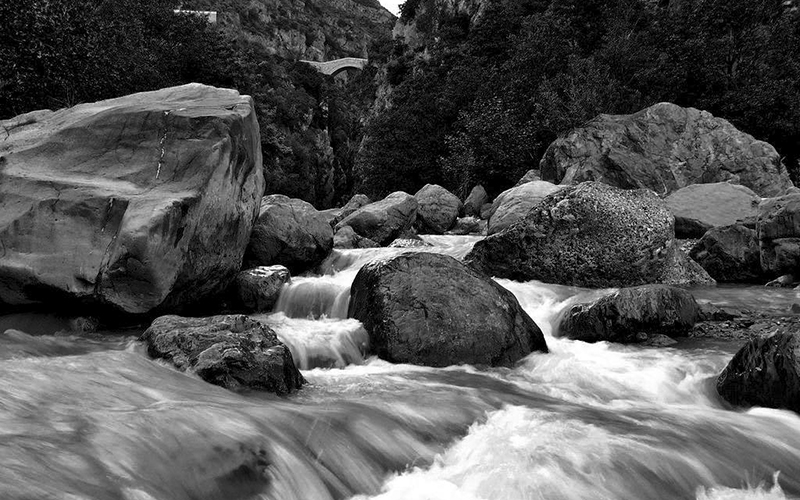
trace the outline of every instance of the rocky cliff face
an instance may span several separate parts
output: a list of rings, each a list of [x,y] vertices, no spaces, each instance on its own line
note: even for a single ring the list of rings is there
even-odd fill
[[[283,58],[322,61],[345,57],[367,57],[369,45],[380,36],[387,35],[396,18],[375,0],[192,0],[183,3],[183,9],[214,10],[218,12],[218,23],[225,30],[247,42],[261,46],[269,53]]]
[[[407,0],[403,10],[404,15],[397,21],[393,30],[393,38],[402,39],[411,49],[418,49],[423,47],[433,40],[442,20],[459,16],[469,18],[470,25],[474,25],[480,18],[489,2],[485,0]]]

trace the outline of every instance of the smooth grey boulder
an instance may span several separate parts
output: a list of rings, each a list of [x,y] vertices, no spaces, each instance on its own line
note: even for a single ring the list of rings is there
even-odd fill
[[[483,234],[486,229],[486,222],[474,216],[468,216],[466,217],[461,217],[457,219],[455,224],[447,234],[459,235],[478,234]]]
[[[674,241],[674,219],[662,200],[650,190],[623,190],[598,182],[586,182],[579,185],[566,187],[550,195],[517,224],[477,242],[466,258],[466,262],[489,275],[523,281],[534,279],[552,283],[598,288],[664,283],[668,284],[689,283],[698,280],[703,283],[713,282],[704,271],[682,254]]]
[[[318,265],[329,255],[333,247],[333,230],[323,215],[307,202],[282,195],[270,195],[262,198],[258,218],[255,223],[245,257],[245,267],[280,265],[286,266],[292,273],[299,274]]]
[[[463,204],[456,196],[441,186],[433,184],[427,184],[414,195],[418,204],[416,226],[422,234],[442,234],[453,226],[459,214],[463,209]]]
[[[192,318],[169,315],[156,318],[140,339],[146,344],[148,355],[154,358],[167,360],[182,371],[190,369],[207,382],[233,390],[256,389],[285,394],[300,388],[305,381],[294,363],[290,350],[279,341],[275,333],[268,327],[244,315],[225,315],[202,318]]]
[[[664,285],[646,285],[620,289],[589,303],[574,305],[565,312],[558,328],[558,334],[572,339],[590,342],[606,341],[626,343],[637,342],[659,335],[676,336],[685,336],[699,319],[700,309],[693,296],[686,290]]]
[[[399,191],[391,194],[382,200],[365,205],[339,222],[335,227],[336,232],[346,226],[350,226],[358,236],[370,239],[383,246],[387,245],[401,234],[411,228],[416,220],[418,204],[416,198],[405,192]]]
[[[279,265],[273,266],[262,266],[240,272],[234,281],[239,301],[243,306],[253,312],[271,311],[278,300],[283,286],[291,281],[291,276],[289,271],[286,267]]]
[[[371,200],[365,194],[354,194],[344,206],[339,209],[334,209],[330,211],[331,215],[329,221],[331,227],[334,227],[342,220],[353,213],[360,208],[371,203]]]
[[[476,185],[470,192],[463,204],[463,212],[465,216],[469,216],[480,217],[481,209],[489,200],[488,194],[482,185]]]
[[[761,406],[775,408],[784,408],[800,413],[800,338],[796,332],[782,332],[768,337],[752,339],[738,351],[717,379],[717,392],[729,403],[739,406]]]
[[[705,233],[701,239],[694,245],[689,254],[692,259],[698,263],[718,282],[729,282],[752,283],[764,281],[764,274],[761,269],[760,252],[756,231],[739,224],[714,228]]]
[[[348,316],[360,320],[369,333],[371,351],[386,360],[397,363],[408,363],[432,366],[444,366],[463,363],[479,365],[508,366],[535,350],[548,352],[541,330],[523,310],[514,296],[487,276],[468,267],[452,257],[428,252],[407,252],[396,256],[370,262],[360,269],[352,285]]]
[[[547,196],[563,187],[544,181],[531,181],[505,191],[498,196],[493,203],[491,216],[488,221],[488,235],[495,234],[509,227],[523,218]]]
[[[541,178],[540,169],[530,169],[519,179],[515,186],[519,186],[526,183],[534,181],[538,181],[542,180]]]
[[[776,276],[787,274],[800,275],[800,194],[789,194],[780,197],[763,200],[758,209],[757,232],[759,244],[762,268],[767,275]]]
[[[738,221],[755,219],[757,215],[761,197],[747,187],[723,182],[706,184],[695,184],[679,189],[668,196],[665,200],[668,207],[675,217],[675,230],[677,238],[700,238],[709,230],[716,227],[730,226]]]
[[[252,99],[233,90],[190,84],[96,102],[56,111],[30,114],[28,119],[1,122],[4,138],[0,143],[0,305],[46,304],[63,306],[69,300],[92,306],[106,306],[126,313],[144,314],[156,311],[177,311],[225,290],[239,271],[264,187],[259,131]]]
[[[738,130],[726,120],[715,117],[708,112],[667,103],[660,103],[629,115],[600,115],[585,125],[556,140],[549,146],[540,163],[542,179],[561,184],[575,184],[585,181],[599,181],[625,189],[647,188],[664,195],[692,184],[719,182],[730,182],[746,186],[761,196],[779,196],[792,187],[787,171],[774,147]]]

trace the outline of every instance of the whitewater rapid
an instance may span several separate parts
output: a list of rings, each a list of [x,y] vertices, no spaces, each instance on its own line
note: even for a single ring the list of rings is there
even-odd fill
[[[234,499],[665,499],[792,498],[800,495],[800,418],[792,412],[757,408],[746,411],[728,409],[715,394],[714,379],[740,345],[684,341],[671,349],[587,343],[555,338],[552,326],[565,306],[603,292],[548,285],[497,280],[512,292],[545,333],[551,353],[533,353],[513,368],[479,369],[468,366],[433,368],[391,364],[368,356],[368,335],[359,322],[346,318],[349,287],[359,268],[369,260],[405,251],[434,251],[462,258],[474,242],[475,237],[425,237],[432,246],[418,249],[336,250],[323,266],[323,275],[296,277],[283,291],[274,313],[258,317],[272,326],[291,351],[309,384],[287,399],[263,393],[232,393],[146,357],[136,338],[140,331],[78,333],[69,321],[49,316],[0,317],[0,446],[0,498],[161,500]],[[726,289],[704,297],[719,302],[752,301],[753,290]]]

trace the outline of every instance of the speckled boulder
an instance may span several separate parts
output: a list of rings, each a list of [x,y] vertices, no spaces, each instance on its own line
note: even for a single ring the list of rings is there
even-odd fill
[[[747,406],[760,406],[776,408],[786,408],[800,413],[800,336],[796,333],[783,332],[764,338],[759,338],[751,340],[739,350],[717,379],[717,391],[726,400],[734,405]]]
[[[673,276],[680,274],[674,267],[688,264],[675,253],[679,251],[674,240],[674,219],[662,200],[650,190],[623,190],[598,182],[587,182],[555,192],[547,197],[519,223],[477,242],[465,259],[469,264],[493,276],[519,280],[537,279],[546,282],[598,288],[674,282]]]
[[[192,369],[202,380],[233,390],[249,388],[284,394],[300,388],[305,381],[296,367],[289,349],[281,342],[270,328],[244,315],[225,315],[202,318],[192,318],[169,315],[156,318],[140,339],[146,344],[148,354],[154,358],[165,359],[181,370]]]
[[[685,336],[699,318],[700,309],[691,293],[683,289],[662,285],[645,285],[637,287],[625,288],[610,293],[590,303],[574,305],[565,312],[558,329],[559,335],[588,342],[608,341],[625,343],[636,342],[651,335]]]

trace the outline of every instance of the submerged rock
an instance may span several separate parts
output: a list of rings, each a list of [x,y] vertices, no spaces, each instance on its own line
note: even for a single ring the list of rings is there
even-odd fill
[[[675,230],[677,238],[700,238],[710,229],[734,224],[738,221],[755,219],[761,198],[747,187],[724,182],[707,184],[695,184],[679,189],[665,199],[668,207],[675,217]]]
[[[667,194],[691,184],[714,182],[731,182],[746,186],[761,196],[778,196],[793,186],[777,151],[770,145],[738,130],[726,120],[715,117],[708,112],[667,103],[659,103],[631,115],[600,115],[581,128],[577,128],[551,144],[545,153],[540,165],[542,178],[555,183],[574,184],[584,181],[595,180],[625,189],[648,188],[660,194]]]
[[[333,230],[323,215],[307,202],[282,195],[270,195],[262,198],[258,218],[254,226],[245,257],[246,266],[259,266],[284,265],[292,272],[298,274],[316,266],[328,256],[333,247]]]
[[[695,263],[696,268],[680,253],[674,240],[673,217],[660,199],[650,190],[623,190],[598,182],[587,182],[576,186],[569,186],[548,196],[520,222],[503,231],[477,242],[466,258],[467,262],[489,275],[524,281],[535,279],[552,283],[598,288],[659,283],[682,283],[700,279],[713,282]]]
[[[249,388],[284,394],[300,388],[305,381],[295,365],[289,349],[279,341],[275,333],[268,327],[244,315],[223,315],[204,318],[192,318],[176,316],[164,316],[157,318],[143,334],[141,340],[146,344],[148,353],[151,357],[168,360],[179,369],[184,371],[190,369],[207,382],[234,390]]]
[[[278,265],[274,266],[263,266],[240,272],[236,277],[235,285],[239,302],[247,309],[254,312],[271,311],[278,300],[281,291],[284,285],[290,282],[291,278],[289,270],[283,266]]]
[[[409,252],[400,255],[368,263],[359,271],[352,285],[348,315],[362,322],[369,333],[371,351],[390,362],[440,366],[463,363],[507,367],[534,350],[548,352],[541,330],[523,310],[513,295],[485,275],[467,267],[452,257],[427,252]]]
[[[665,345],[663,341],[656,341],[657,335],[678,336],[685,336],[698,320],[700,315],[700,309],[694,298],[687,290],[663,285],[646,285],[621,289],[587,304],[576,304],[565,313],[558,328],[559,335],[578,340],[590,342],[607,341],[629,343],[649,340]]]
[[[65,299],[106,306],[129,313],[142,314],[157,310],[178,310],[224,290],[239,270],[264,187],[259,132],[252,99],[233,90],[191,84],[102,101],[35,115],[35,119],[3,124],[6,136],[0,147],[0,303],[63,305]]]
[[[415,194],[418,205],[416,224],[422,234],[441,234],[450,229],[463,209],[462,202],[453,194],[441,186],[433,184],[427,184]]]
[[[800,338],[796,332],[782,332],[769,337],[753,339],[739,350],[717,379],[717,392],[731,404],[743,406],[762,406],[774,408],[786,408],[800,413]]]
[[[416,219],[418,204],[416,198],[404,192],[399,191],[391,194],[382,200],[363,206],[339,222],[335,227],[337,232],[345,226],[349,226],[360,236],[374,241],[380,245],[387,245],[405,231],[411,228]]]

